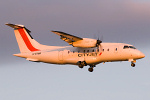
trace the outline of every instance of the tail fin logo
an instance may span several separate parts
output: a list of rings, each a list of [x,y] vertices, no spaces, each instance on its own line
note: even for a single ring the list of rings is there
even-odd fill
[[[27,47],[31,52],[35,51],[39,51],[41,50],[37,49],[34,47],[33,46],[27,36],[24,30],[24,28],[19,28],[18,30],[23,40]]]

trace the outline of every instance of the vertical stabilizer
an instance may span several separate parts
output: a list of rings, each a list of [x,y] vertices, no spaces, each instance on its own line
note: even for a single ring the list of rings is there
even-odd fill
[[[31,31],[27,29],[24,25],[20,25],[7,23],[6,25],[7,25],[13,28],[14,30],[14,34],[15,32],[16,39],[18,43],[19,48],[21,53],[29,52],[40,51],[38,48],[36,48],[39,44],[40,43],[36,42],[35,41],[30,34]]]

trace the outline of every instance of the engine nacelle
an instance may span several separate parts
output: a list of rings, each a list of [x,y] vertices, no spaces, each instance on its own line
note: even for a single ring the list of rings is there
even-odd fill
[[[83,38],[83,40],[80,40],[72,43],[72,44],[74,47],[78,47],[89,48],[96,47],[97,41],[96,39]]]

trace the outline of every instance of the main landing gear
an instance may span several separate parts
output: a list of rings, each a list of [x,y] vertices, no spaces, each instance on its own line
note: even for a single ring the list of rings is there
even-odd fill
[[[87,63],[84,61],[81,62],[80,60],[78,63],[79,68],[84,68],[82,67],[87,66]]]
[[[87,63],[85,61],[78,61],[78,63],[77,63],[79,68],[84,68],[82,67],[87,66]],[[95,64],[91,65],[90,66],[88,69],[89,72],[93,72],[93,68],[97,66],[93,65]]]

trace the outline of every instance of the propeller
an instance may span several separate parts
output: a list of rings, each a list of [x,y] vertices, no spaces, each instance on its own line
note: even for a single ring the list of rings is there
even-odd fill
[[[96,48],[97,47],[103,42],[100,40],[99,41],[99,37],[96,44]]]
[[[98,35],[97,33],[98,37],[96,44],[96,47],[99,47],[102,42],[103,38],[103,35],[100,40],[99,37],[100,31],[98,29]]]
[[[100,49],[100,51],[103,51],[102,45],[101,44],[102,43],[102,39],[101,40],[98,38],[96,45],[97,49]],[[103,37],[102,37],[103,38]]]
[[[103,49],[101,44],[103,40],[103,35],[102,35],[100,40],[98,35],[98,38],[96,44],[97,49],[100,49],[100,51],[103,51]],[[98,29],[98,33],[100,33]],[[99,34],[98,34],[99,35]]]

